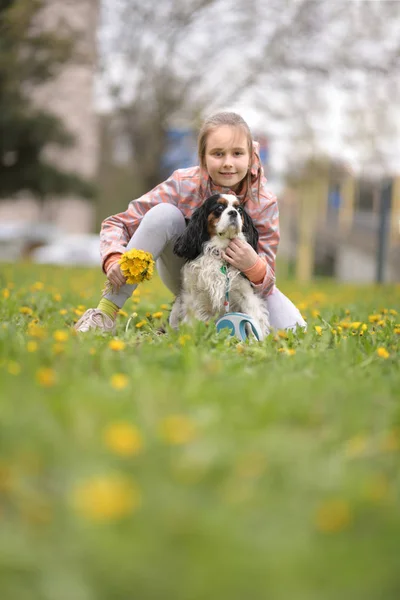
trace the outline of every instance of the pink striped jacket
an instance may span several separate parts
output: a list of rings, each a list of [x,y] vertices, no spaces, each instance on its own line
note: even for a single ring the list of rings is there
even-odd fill
[[[103,267],[106,260],[111,254],[123,253],[129,241],[139,225],[144,214],[155,205],[163,202],[170,203],[178,207],[186,219],[190,218],[195,209],[202,204],[205,199],[214,193],[232,193],[231,189],[216,186],[205,171],[198,166],[176,170],[169,178],[141,197],[130,202],[127,211],[108,217],[103,221],[100,234],[100,249]],[[277,199],[266,187],[267,182],[260,161],[258,153],[258,144],[254,142],[255,149],[253,156],[251,169],[253,197],[258,197],[259,201],[253,201],[246,195],[237,197],[246,205],[246,210],[253,220],[259,234],[259,244],[258,253],[267,262],[266,274],[262,283],[253,287],[263,295],[267,295],[272,292],[275,281],[275,264],[276,254],[279,242],[279,217]]]

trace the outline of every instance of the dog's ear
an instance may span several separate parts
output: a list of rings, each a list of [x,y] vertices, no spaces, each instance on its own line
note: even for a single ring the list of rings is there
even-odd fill
[[[251,218],[243,208],[242,217],[243,215],[243,229],[242,231],[246,239],[256,252],[258,251],[258,243],[259,235],[257,230],[255,227]]]
[[[210,239],[207,226],[208,204],[205,203],[196,209],[192,215],[185,232],[179,236],[174,245],[174,252],[175,254],[188,260],[193,260],[199,256],[202,252],[204,243]]]

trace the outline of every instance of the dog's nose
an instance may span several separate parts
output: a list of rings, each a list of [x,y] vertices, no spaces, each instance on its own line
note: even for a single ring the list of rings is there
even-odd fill
[[[233,209],[229,211],[228,214],[231,218],[232,217],[237,215],[237,211],[234,209]]]

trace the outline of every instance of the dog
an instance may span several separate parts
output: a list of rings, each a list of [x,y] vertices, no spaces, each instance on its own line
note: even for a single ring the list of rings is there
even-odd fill
[[[170,325],[176,329],[180,322],[185,323],[193,320],[208,321],[216,320],[228,311],[245,313],[255,320],[264,336],[268,334],[270,328],[268,310],[265,302],[255,291],[249,280],[236,268],[224,261],[223,254],[232,239],[237,238],[246,241],[257,251],[258,233],[251,218],[240,204],[236,196],[229,194],[215,194],[208,198],[193,214],[184,233],[176,240],[173,253],[187,260],[182,269],[182,289],[176,299],[170,315]]]

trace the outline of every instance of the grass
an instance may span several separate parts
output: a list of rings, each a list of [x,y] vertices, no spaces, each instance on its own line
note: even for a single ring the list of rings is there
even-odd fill
[[[67,269],[20,264],[0,267],[0,575],[3,600],[210,600],[270,599],[275,600],[397,600],[400,594],[398,543],[400,535],[399,491],[400,412],[399,395],[400,286],[360,287],[321,281],[301,289],[292,281],[279,286],[300,308],[308,322],[308,333],[276,333],[262,343],[240,343],[204,324],[159,336],[157,329],[166,320],[171,297],[157,278],[141,287],[123,309],[115,339],[94,333],[76,336],[70,328],[86,308],[97,304],[104,277],[95,269]]]

